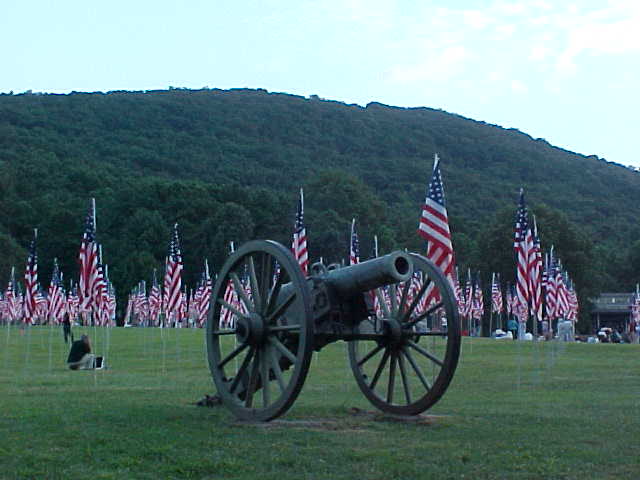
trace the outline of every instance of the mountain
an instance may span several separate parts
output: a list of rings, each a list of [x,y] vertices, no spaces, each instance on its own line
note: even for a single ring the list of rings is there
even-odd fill
[[[364,258],[374,233],[379,235],[383,249],[397,246],[424,249],[415,231],[435,152],[440,156],[448,208],[459,263],[493,269],[481,248],[492,225],[515,212],[518,190],[523,186],[532,211],[549,209],[563,213],[598,258],[599,279],[591,288],[627,288],[634,281],[626,261],[640,232],[633,209],[640,201],[640,174],[620,165],[563,150],[513,129],[506,129],[430,108],[397,108],[373,102],[365,107],[258,90],[173,90],[169,91],[0,95],[0,242],[6,253],[0,257],[0,283],[4,286],[11,264],[21,267],[32,228],[40,227],[40,254],[45,281],[54,255],[61,259],[61,268],[73,276],[83,221],[91,196],[98,204],[98,238],[104,245],[105,259],[121,293],[162,265],[172,222],[180,222],[187,277],[193,282],[205,255],[219,266],[226,254],[227,242],[259,237],[289,242],[298,187],[304,186],[311,258],[346,256],[349,220],[355,215],[361,228]],[[543,240],[556,241],[557,234],[538,221]]]

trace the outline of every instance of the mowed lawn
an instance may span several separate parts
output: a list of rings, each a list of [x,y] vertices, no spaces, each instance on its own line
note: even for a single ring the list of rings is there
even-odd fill
[[[441,401],[417,421],[404,421],[378,413],[359,391],[348,366],[345,343],[332,344],[313,359],[310,375],[294,407],[277,421],[266,424],[245,424],[237,422],[224,407],[204,408],[193,404],[207,393],[215,393],[206,360],[204,330],[122,329],[74,329],[77,337],[83,332],[91,334],[97,353],[107,355],[108,371],[68,371],[64,364],[67,350],[60,330],[36,326],[23,335],[15,328],[0,327],[0,478],[37,479],[167,479],[171,478],[308,479],[519,478],[589,479],[598,478],[640,478],[640,345],[533,343],[465,338],[458,370],[449,389]]]

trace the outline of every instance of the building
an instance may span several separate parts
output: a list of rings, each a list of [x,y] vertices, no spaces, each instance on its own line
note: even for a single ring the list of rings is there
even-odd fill
[[[592,300],[593,306],[591,313],[592,325],[593,331],[597,332],[601,327],[608,327],[613,328],[621,332],[627,332],[631,319],[631,306],[634,300],[634,293],[603,293],[597,298]]]

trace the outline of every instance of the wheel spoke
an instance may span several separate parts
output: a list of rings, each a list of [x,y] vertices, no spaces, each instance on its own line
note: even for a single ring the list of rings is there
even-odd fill
[[[249,271],[249,279],[251,287],[251,292],[253,297],[254,307],[256,311],[260,311],[262,306],[261,294],[259,285],[257,279],[255,267],[254,260],[252,256],[248,257]]]
[[[275,351],[273,348],[269,348],[269,356],[271,360],[272,368],[279,386],[281,392],[284,392],[286,388],[286,385],[284,380],[282,371],[278,362],[278,359]]]
[[[441,367],[444,365],[443,361],[439,359],[430,353],[419,345],[414,342],[410,340],[408,340],[407,345],[409,346],[426,357],[430,360],[435,363]]]
[[[217,336],[222,335],[232,335],[236,333],[236,330],[234,329],[224,329],[226,330],[221,330],[213,331],[212,334],[213,335]]]
[[[449,333],[442,331],[431,331],[429,332],[415,332],[411,335],[418,337],[428,336],[433,337],[447,337]]]
[[[229,310],[235,315],[241,318],[248,318],[248,316],[239,311],[237,308],[221,298],[217,298],[216,301],[223,306]]]
[[[267,305],[268,301],[268,296],[272,279],[273,273],[272,268],[273,264],[272,257],[266,254],[263,254],[261,264],[261,284],[260,293],[262,301],[260,308],[263,315],[266,310]]]
[[[261,370],[260,374],[262,386],[263,400],[263,408],[267,408],[270,404],[270,397],[269,364],[270,362],[266,354],[267,345],[265,345],[262,350],[261,355]]]
[[[268,296],[267,305],[265,309],[265,315],[267,314],[274,308],[275,304],[278,300],[279,294],[284,281],[283,282],[284,272],[280,271],[272,288]]]
[[[420,315],[404,325],[402,326],[405,327],[411,327],[418,323],[420,321],[426,318],[444,305],[444,303],[443,302],[439,302],[431,307],[426,311],[421,314]]]
[[[271,343],[275,346],[277,350],[294,364],[296,363],[296,356],[282,344],[279,339],[275,336],[269,336],[268,338]]]
[[[234,392],[246,371],[248,366],[252,359],[255,353],[255,347],[251,347],[250,351],[248,352],[236,374],[236,375],[231,384],[229,390],[230,394]]]
[[[389,351],[387,348],[379,364],[372,380],[369,386],[369,387],[372,391],[375,387],[384,368],[386,364],[387,360],[389,356]]]
[[[375,355],[384,347],[380,345],[378,345],[360,360],[359,360],[357,364],[359,368],[360,367]]]
[[[228,362],[234,358],[249,346],[247,343],[243,343],[235,348],[233,351],[222,360],[218,363],[218,368],[223,368]]]
[[[275,318],[276,319],[282,315],[283,311],[287,309],[295,299],[297,295],[295,291],[291,290],[288,294],[286,298],[277,306],[275,308],[272,313],[267,316],[266,323],[271,324]]]
[[[427,391],[431,391],[431,385],[424,376],[422,372],[417,364],[413,358],[409,350],[402,348],[402,352],[405,356],[411,365],[416,374]]]
[[[408,310],[406,311],[401,320],[401,324],[405,322],[409,319],[411,314],[415,309],[424,294],[429,286],[432,282],[431,278],[427,278],[427,279],[422,285],[419,291],[413,299]]]
[[[283,325],[279,326],[269,327],[269,332],[291,331],[296,331],[300,330],[301,326],[302,325],[295,324],[297,325]]]
[[[252,408],[253,396],[257,387],[257,383],[259,374],[260,360],[260,350],[256,349],[254,357],[248,386],[245,398],[245,408]]]
[[[387,399],[387,404],[393,404],[393,398],[395,382],[396,353],[391,353],[390,368],[389,376],[388,380]]]
[[[246,291],[240,280],[238,276],[235,272],[230,272],[230,276],[233,282],[234,288],[240,299],[244,304],[248,312],[252,312],[255,311],[255,308],[247,295]]]
[[[400,372],[404,390],[406,403],[407,405],[411,404],[411,396],[408,383],[407,375],[405,367],[403,355],[401,353],[397,357]]]

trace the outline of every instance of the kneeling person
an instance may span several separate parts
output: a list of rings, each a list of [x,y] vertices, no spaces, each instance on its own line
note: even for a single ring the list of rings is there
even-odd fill
[[[95,355],[91,353],[91,344],[88,335],[82,335],[80,340],[74,341],[72,344],[67,361],[69,368],[73,370],[82,369],[94,369]]]

